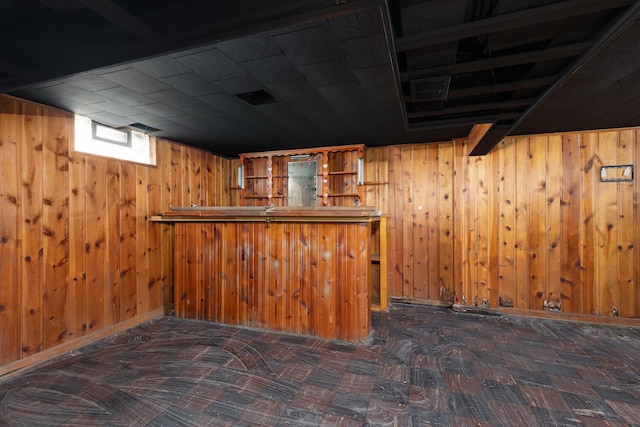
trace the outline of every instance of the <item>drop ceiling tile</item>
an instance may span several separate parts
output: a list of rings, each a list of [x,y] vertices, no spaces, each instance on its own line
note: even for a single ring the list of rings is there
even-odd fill
[[[299,31],[273,36],[272,39],[291,61],[294,65],[299,66],[320,63],[341,58],[344,56],[338,46],[329,25],[320,25]]]
[[[340,42],[340,47],[344,53],[353,69],[365,68],[377,65],[386,64],[390,64],[389,52],[385,36],[382,33],[370,36],[347,40]]]
[[[147,104],[139,106],[140,109],[147,112],[163,117],[170,118],[177,116],[184,115],[184,113],[178,109],[166,104],[158,103],[152,104]]]
[[[379,7],[375,7],[353,13],[340,16],[333,18],[328,21],[331,28],[337,40],[346,40],[384,32],[382,17]]]
[[[277,98],[283,100],[299,99],[318,95],[318,93],[314,86],[306,79],[301,79],[297,80],[287,81],[270,84],[267,86],[270,92]]]
[[[65,98],[77,103],[84,104],[91,104],[105,101],[105,98],[93,92],[88,91],[67,83],[62,83],[62,84],[46,87],[38,90],[46,94],[50,97]]]
[[[108,100],[103,102],[92,104],[92,106],[97,108],[103,111],[111,113],[120,116],[125,116],[139,114],[142,112],[139,109],[132,107],[126,105],[116,101]]]
[[[217,85],[226,92],[233,95],[238,94],[244,93],[251,92],[264,89],[263,85],[250,76],[246,75],[217,81],[216,84]]]
[[[293,33],[320,26],[326,26],[328,23],[326,19],[321,19],[313,21],[308,21],[297,24],[287,27],[278,28],[266,31],[267,32],[263,33],[269,37],[272,37],[284,34]]]
[[[102,77],[91,73],[86,74],[78,75],[64,80],[64,82],[70,84],[87,91],[92,92],[113,88],[118,86],[117,84]]]
[[[172,116],[171,118],[172,121],[183,125],[187,127],[192,129],[196,129],[202,132],[208,133],[212,131],[214,127],[212,125],[210,121],[206,120],[190,115]]]
[[[395,86],[381,86],[383,87],[369,88],[364,90],[365,95],[369,102],[373,107],[374,109],[387,111],[392,110],[400,110],[400,106],[397,93]]]
[[[178,61],[168,56],[160,56],[154,58],[138,61],[131,64],[132,67],[150,76],[158,79],[188,73],[190,69],[188,69]]]
[[[271,136],[274,140],[279,141],[289,139],[298,139],[297,135],[278,123],[273,121],[271,118],[259,111],[251,107],[247,105],[248,106],[224,112],[243,124],[240,126],[249,126],[261,132]]]
[[[303,98],[299,98],[287,101],[290,106],[303,114],[310,114],[314,112],[323,111],[333,111],[332,107],[324,97],[323,97],[318,91],[315,96]]]
[[[196,97],[204,103],[209,105],[221,111],[225,111],[239,108],[243,108],[248,105],[246,102],[232,95],[225,92]]]
[[[395,78],[390,64],[385,64],[364,68],[354,70],[354,74],[355,74],[359,83],[362,88],[370,88],[388,86],[395,86]]]
[[[143,112],[144,113],[129,116],[130,122],[129,124],[139,123],[156,128],[162,130],[164,129],[166,125],[172,123],[170,119],[156,115],[151,113]]]
[[[94,93],[106,99],[117,101],[129,106],[137,106],[154,103],[155,101],[135,91],[130,90],[123,87],[118,86],[118,87],[102,90]]]
[[[105,74],[101,74],[104,78],[128,89],[144,94],[163,90],[168,88],[167,85],[145,73],[133,68],[128,68],[121,70]]]
[[[210,119],[214,118],[223,117],[224,113],[220,111],[209,105],[203,104],[191,106],[180,109],[186,113],[191,114],[202,119]]]
[[[193,72],[190,73],[167,77],[161,79],[162,82],[190,96],[197,96],[220,92],[222,90],[212,82]]]
[[[345,58],[340,58],[331,61],[302,66],[299,67],[301,73],[308,79],[310,83],[317,87],[326,86],[330,86],[347,82],[357,81],[355,75]]]
[[[196,53],[190,55],[182,56],[176,58],[181,64],[208,80],[215,81],[241,76],[246,73],[219,50],[214,48],[206,50]]]
[[[335,111],[331,110],[332,111],[317,111],[307,115],[308,120],[313,123],[316,127],[320,128],[324,134],[328,137],[332,145],[345,142],[342,140],[350,134],[350,127]],[[322,144],[326,146],[330,144]]]
[[[117,128],[131,124],[130,119],[125,117],[108,112],[104,111],[100,111],[102,112],[91,113],[84,115],[95,121],[103,124],[109,126]]]
[[[278,55],[240,63],[239,66],[245,70],[249,74],[264,85],[267,85],[285,81],[301,79],[303,76],[284,54]]]
[[[148,97],[158,102],[170,105],[177,108],[185,107],[199,104],[200,101],[177,90],[173,89],[169,89],[161,91],[148,94]]]
[[[281,50],[276,46],[266,34],[262,33],[260,34],[247,36],[236,39],[220,42],[214,45],[232,61],[239,62],[249,61],[281,54]]]

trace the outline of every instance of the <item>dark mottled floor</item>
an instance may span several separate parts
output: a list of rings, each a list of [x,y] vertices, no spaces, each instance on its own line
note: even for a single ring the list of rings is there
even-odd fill
[[[0,381],[0,425],[17,426],[242,426],[367,425],[378,426],[619,426],[640,425],[640,329],[636,328],[454,313],[439,308],[396,305],[387,313],[374,313],[372,336],[367,344],[356,345],[164,317],[87,347],[26,373]]]

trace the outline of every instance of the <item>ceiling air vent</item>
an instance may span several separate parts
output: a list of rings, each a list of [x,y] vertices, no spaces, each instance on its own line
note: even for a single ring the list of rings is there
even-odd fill
[[[239,98],[253,106],[260,105],[268,103],[275,102],[276,100],[270,93],[265,90],[258,90],[255,91],[237,94],[235,95]]]
[[[130,128],[133,128],[141,131],[148,134],[156,132],[158,132],[160,129],[140,123],[134,123],[129,125]]]
[[[434,77],[412,80],[410,81],[411,99],[414,102],[444,101],[447,98],[451,76],[442,76],[440,77]]]

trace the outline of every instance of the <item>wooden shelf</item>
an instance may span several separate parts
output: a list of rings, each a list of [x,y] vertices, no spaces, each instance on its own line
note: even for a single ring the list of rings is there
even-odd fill
[[[266,175],[260,175],[258,176],[246,176],[243,178],[248,179],[268,179],[268,176]],[[289,176],[281,175],[272,175],[272,178],[286,178]]]
[[[328,175],[357,175],[357,171],[330,171],[329,170]]]
[[[379,254],[372,254],[371,257],[371,261],[374,262],[378,263],[380,262],[381,258]]]
[[[357,193],[328,193],[328,197],[350,197],[359,196],[359,194]],[[316,196],[321,198],[324,196],[321,194],[319,194]]]

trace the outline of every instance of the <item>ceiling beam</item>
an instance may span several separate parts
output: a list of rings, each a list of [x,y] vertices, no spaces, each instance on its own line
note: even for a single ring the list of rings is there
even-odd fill
[[[506,83],[497,84],[466,88],[454,90],[449,90],[447,94],[447,100],[483,95],[486,95],[532,88],[548,86],[554,83],[559,77],[555,75],[530,79]],[[425,102],[414,100],[409,96],[404,96],[404,100],[406,103],[410,103]]]
[[[627,6],[633,3],[633,0],[610,0],[606,1],[598,0],[572,0],[515,12],[426,32],[396,38],[394,42],[397,52],[426,47],[480,35],[519,28],[596,12]]]
[[[476,124],[481,123],[504,121],[512,121],[517,119],[521,116],[521,112],[511,112],[509,113],[487,114],[479,114],[471,116],[466,116],[462,118],[453,118],[432,120],[420,122],[409,123],[408,131],[414,131],[429,130],[445,128],[468,126],[472,126]]]
[[[411,112],[406,115],[411,119],[418,118],[423,118],[475,112],[491,110],[498,110],[502,109],[526,107],[532,105],[536,100],[536,98],[527,98],[522,99],[476,104],[471,104],[455,107],[416,112]]]
[[[469,153],[469,156],[479,156],[487,154],[494,147],[506,136],[510,125],[499,124],[501,125],[496,125],[487,131],[477,142],[473,148]]]
[[[500,56],[479,60],[445,65],[409,71],[401,73],[400,77],[402,82],[407,82],[413,79],[420,78],[426,78],[435,76],[450,75],[500,68],[523,64],[550,60],[581,55],[591,46],[591,42],[583,42],[568,45],[510,55]]]
[[[157,31],[119,5],[110,0],[75,0],[79,3],[101,16],[108,21],[140,40],[149,40],[161,36]]]
[[[495,122],[489,122],[487,123],[475,124],[472,128],[469,134],[466,139],[468,143],[468,151],[472,152],[478,144],[491,128],[494,126]]]

